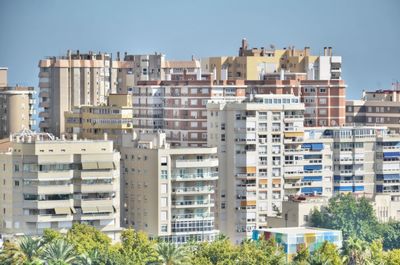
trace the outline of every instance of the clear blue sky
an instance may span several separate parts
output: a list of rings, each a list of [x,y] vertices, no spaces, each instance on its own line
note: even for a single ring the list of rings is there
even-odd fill
[[[320,54],[324,46],[332,46],[334,54],[343,55],[343,76],[348,85],[348,98],[359,98],[362,89],[388,88],[393,81],[400,80],[400,0],[307,0],[269,1],[202,0],[198,1],[182,0],[147,1],[53,0],[24,1],[20,0],[0,0],[0,66],[9,66],[9,84],[38,85],[38,60],[45,56],[62,55],[69,49],[85,51],[89,50],[113,52],[119,51],[140,54],[144,53],[163,52],[170,59],[188,59],[192,54],[199,58],[208,56],[227,55],[236,55],[242,38],[246,37],[252,47],[268,46],[273,43],[278,48],[293,45],[299,49],[309,45],[313,53]]]

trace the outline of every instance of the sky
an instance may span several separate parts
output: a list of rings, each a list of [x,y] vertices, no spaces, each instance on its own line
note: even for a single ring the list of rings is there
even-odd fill
[[[38,62],[42,57],[64,55],[68,49],[84,52],[89,50],[109,52],[114,54],[118,51],[139,54],[159,52],[165,53],[168,60],[189,59],[193,55],[197,58],[210,56],[237,55],[242,38],[247,38],[250,47],[269,47],[272,43],[277,49],[292,45],[300,49],[310,45],[312,54],[322,54],[324,46],[332,46],[334,55],[342,55],[342,75],[348,86],[347,97],[351,99],[359,99],[363,89],[390,88],[391,84],[400,78],[400,0],[289,0],[279,1],[261,0],[257,1],[219,0],[203,0],[199,1],[179,0],[155,0],[151,1],[117,0],[110,1],[96,0],[0,0],[0,66],[9,67],[9,84],[38,86]]]

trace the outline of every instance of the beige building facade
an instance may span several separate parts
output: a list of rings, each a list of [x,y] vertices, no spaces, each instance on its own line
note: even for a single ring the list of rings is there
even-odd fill
[[[292,195],[298,194],[332,196],[332,161],[330,145],[331,140],[316,140],[307,138],[304,131],[304,104],[300,103],[300,98],[293,95],[257,95],[254,99],[235,102],[211,101],[207,104],[208,116],[208,145],[218,147],[219,167],[220,180],[219,180],[216,200],[218,207],[218,229],[236,243],[240,243],[243,239],[250,238],[253,229],[268,227],[267,217],[280,215],[282,211],[282,202]]]
[[[346,123],[349,125],[362,125],[369,126],[373,125],[380,126],[386,126],[390,129],[400,134],[400,89],[393,89],[391,90],[380,90],[368,92],[364,91],[363,96],[361,100],[346,100]]]
[[[35,103],[35,92],[33,87],[25,87],[18,86],[14,87],[0,87],[0,139],[9,137],[10,134],[18,132],[24,129],[32,129],[32,127],[36,125],[36,121],[33,117],[34,114],[36,114]]]
[[[119,231],[120,224],[119,195],[120,188],[119,179],[119,166],[120,156],[118,152],[114,151],[112,141],[103,140],[91,141],[74,139],[73,141],[61,140],[47,133],[34,133],[28,130],[24,130],[11,136],[8,150],[0,153],[0,164],[3,169],[0,174],[2,184],[1,195],[0,231],[4,235],[41,235],[46,228],[51,228],[63,232],[72,227],[74,222],[89,224],[114,238]]]
[[[110,94],[108,97],[108,104],[99,106],[86,106],[74,107],[72,111],[65,112],[65,128],[67,137],[71,139],[74,134],[77,134],[78,138],[97,139],[103,139],[105,132],[109,139],[113,140],[116,146],[121,146],[122,135],[127,133],[131,135],[133,123],[132,114],[133,113],[132,106],[132,96],[127,94]]]
[[[127,134],[124,138],[121,156],[123,162],[124,196],[125,201],[123,218],[126,226],[131,226],[137,230],[145,231],[152,238],[159,238],[163,240],[179,244],[190,240],[201,241],[211,241],[218,235],[215,225],[215,191],[218,178],[218,161],[216,148],[198,147],[194,148],[186,147],[170,147],[166,140],[165,133],[139,134],[135,132],[133,137]]]

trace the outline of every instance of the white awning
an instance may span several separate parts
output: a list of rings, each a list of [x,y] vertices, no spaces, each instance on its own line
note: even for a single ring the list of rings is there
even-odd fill
[[[82,213],[86,214],[87,213],[98,213],[98,211],[97,207],[87,206],[82,206]]]

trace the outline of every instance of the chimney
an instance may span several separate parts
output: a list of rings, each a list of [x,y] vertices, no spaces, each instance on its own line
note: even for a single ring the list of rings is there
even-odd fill
[[[117,61],[120,61],[120,52],[118,50],[117,55]]]
[[[332,56],[332,47],[328,47],[328,55],[331,56]]]
[[[264,56],[265,54],[265,48],[263,47],[261,47],[261,54],[259,55]]]
[[[247,50],[248,46],[248,43],[245,37],[244,39],[243,37],[242,41],[242,45],[240,49],[239,50],[239,56],[244,56],[244,51]]]
[[[324,56],[327,56],[327,47],[324,47]]]
[[[304,49],[304,56],[309,56],[310,54],[310,47],[306,46]]]

